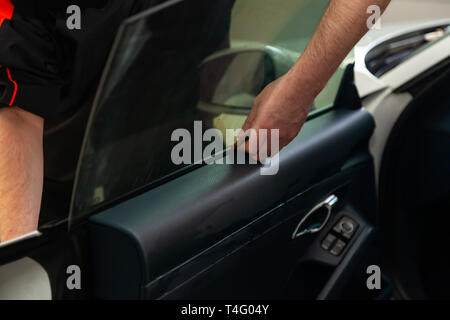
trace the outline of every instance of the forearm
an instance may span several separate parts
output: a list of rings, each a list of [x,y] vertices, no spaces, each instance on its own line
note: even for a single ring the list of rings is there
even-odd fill
[[[280,150],[294,139],[298,134],[307,117],[311,105],[316,97],[325,86],[343,60],[358,41],[368,30],[367,21],[370,17],[367,13],[367,9],[373,5],[378,5],[381,12],[385,9],[391,0],[330,0],[327,10],[307,47],[299,59],[287,74],[268,85],[258,96],[254,101],[252,109],[243,126],[244,131],[250,129],[257,130],[261,128],[279,129],[279,144]],[[246,150],[254,156],[256,155],[255,149],[250,151],[249,142],[246,146]]]
[[[302,90],[303,94],[309,94],[312,100],[318,95],[344,59],[355,45],[368,30],[367,23],[369,16],[366,12],[368,7],[372,5],[378,5],[383,13],[390,1],[391,0],[331,0],[327,9],[315,33],[303,54],[289,73],[293,84],[298,90]]]
[[[43,119],[15,107],[14,109],[0,109],[0,242],[9,240],[37,229],[42,194],[43,178],[43,148],[42,144],[43,134]]]

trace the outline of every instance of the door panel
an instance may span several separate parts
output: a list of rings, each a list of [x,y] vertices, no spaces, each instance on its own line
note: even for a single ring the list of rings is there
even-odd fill
[[[359,247],[368,243],[375,219],[375,197],[372,159],[367,151],[368,141],[374,129],[373,119],[364,109],[352,110],[339,109],[328,112],[307,122],[299,136],[280,155],[280,170],[275,176],[262,176],[257,165],[212,165],[202,167],[90,218],[90,229],[96,296],[100,298],[211,298],[310,298],[331,296],[338,285],[342,287],[347,274],[338,268],[342,260],[352,258]],[[305,235],[292,241],[291,236],[297,224],[308,211],[332,193],[340,199],[332,213],[332,219],[319,234]],[[360,226],[340,256],[336,257],[320,248],[320,243],[338,219],[344,214],[353,217]],[[312,280],[314,285],[304,283]]]

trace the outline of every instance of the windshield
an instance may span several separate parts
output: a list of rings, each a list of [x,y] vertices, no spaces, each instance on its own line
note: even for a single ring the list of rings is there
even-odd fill
[[[143,189],[153,187],[195,166],[195,164],[173,164],[171,154],[176,143],[172,138],[175,130],[182,128],[193,134],[198,134],[193,123],[201,121],[200,135],[209,128],[215,128],[223,131],[229,128],[237,129],[242,126],[257,94],[269,83],[285,73],[293,65],[310,38],[329,1],[287,1],[281,6],[273,1],[239,0],[212,1],[208,0],[174,0],[146,11],[125,21],[120,29],[103,77],[90,118],[79,163],[72,201],[70,217],[71,224],[89,213]],[[312,106],[314,110],[329,106],[334,100],[344,67],[342,66]]]

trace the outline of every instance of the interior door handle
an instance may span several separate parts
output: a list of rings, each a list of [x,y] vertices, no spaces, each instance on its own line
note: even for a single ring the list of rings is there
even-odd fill
[[[331,215],[332,208],[336,203],[338,201],[338,197],[334,195],[331,195],[315,206],[305,215],[297,225],[292,235],[292,239],[295,239],[303,235],[316,233],[322,230],[327,223]],[[315,215],[324,214],[325,212],[325,218],[320,223],[308,222],[308,220],[314,218]]]

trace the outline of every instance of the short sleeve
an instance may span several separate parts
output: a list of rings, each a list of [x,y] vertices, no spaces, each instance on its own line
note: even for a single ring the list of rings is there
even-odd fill
[[[59,103],[63,81],[61,69],[63,58],[54,33],[51,18],[47,22],[44,18],[28,17],[7,5],[10,0],[0,0],[0,107],[11,107],[18,106],[46,119],[53,119],[57,114],[57,108]]]

